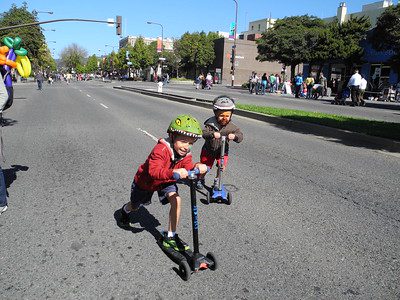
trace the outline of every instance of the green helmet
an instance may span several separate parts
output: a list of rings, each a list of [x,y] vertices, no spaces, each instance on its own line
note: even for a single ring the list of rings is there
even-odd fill
[[[202,137],[202,131],[201,127],[199,123],[195,118],[190,115],[184,114],[182,114],[173,119],[170,124],[167,131],[169,133],[176,133],[191,137],[200,138]]]

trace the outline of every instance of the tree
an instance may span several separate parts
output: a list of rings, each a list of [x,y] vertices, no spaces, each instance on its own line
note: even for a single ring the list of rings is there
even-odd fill
[[[85,69],[86,73],[93,73],[97,71],[98,69],[98,64],[99,60],[97,56],[93,54],[93,55],[89,57],[86,63],[86,65]]]
[[[397,74],[400,74],[400,5],[388,7],[380,16],[377,20],[376,28],[372,32],[370,36],[369,40],[374,48],[379,51],[393,50],[396,53],[391,57],[390,61],[397,69]]]
[[[44,58],[39,55],[44,52],[40,50],[45,42],[45,38],[39,26],[32,26],[28,27],[24,27],[5,30],[0,31],[0,40],[7,36],[14,38],[18,35],[22,40],[21,46],[28,50],[28,56],[31,61],[33,68],[39,67],[40,63]],[[4,27],[21,24],[38,22],[37,15],[36,13],[30,13],[27,9],[27,3],[24,1],[22,7],[17,7],[14,3],[9,10],[0,14],[0,27]]]
[[[325,26],[322,20],[312,16],[304,15],[300,16],[288,17],[277,20],[273,28],[269,29],[263,33],[261,38],[257,40],[258,55],[257,59],[261,61],[278,61],[283,64],[291,67],[291,73],[294,74],[295,70],[295,66],[303,62],[307,62],[311,59],[310,55],[311,51],[310,47],[314,47],[312,37],[316,37],[316,32]],[[318,43],[316,39],[314,43]]]
[[[39,48],[38,53],[38,57],[41,59],[37,61],[37,63],[36,67],[37,67],[42,71],[46,70],[47,72],[52,71],[56,71],[57,67],[56,63],[52,56],[48,47],[47,44],[44,44]]]
[[[186,75],[187,74],[194,71],[195,74],[190,74],[194,77],[199,69],[208,69],[208,66],[213,63],[215,58],[214,45],[214,40],[220,36],[212,31],[207,34],[204,32],[196,32],[191,34],[187,31],[175,44],[177,56],[181,58],[181,62],[182,68],[186,71]]]
[[[84,65],[84,60],[87,56],[87,51],[75,43],[74,43],[64,48],[61,52],[61,60],[65,67],[71,71],[77,68],[80,64],[80,66]]]

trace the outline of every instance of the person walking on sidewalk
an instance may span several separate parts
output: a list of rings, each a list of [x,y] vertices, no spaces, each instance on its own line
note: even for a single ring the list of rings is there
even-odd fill
[[[361,80],[361,76],[359,73],[358,69],[355,69],[353,74],[350,79],[347,86],[350,88],[351,92],[351,98],[352,102],[351,106],[358,106],[360,88]]]
[[[295,96],[296,98],[300,98],[301,88],[302,90],[303,82],[302,73],[298,73],[295,77],[294,79],[295,91]]]

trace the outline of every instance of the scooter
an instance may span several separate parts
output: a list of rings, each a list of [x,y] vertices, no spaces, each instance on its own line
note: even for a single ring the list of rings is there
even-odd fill
[[[162,237],[159,238],[158,243],[162,250],[176,262],[179,264],[179,272],[183,280],[188,281],[193,271],[195,273],[205,269],[217,270],[217,260],[212,252],[208,252],[205,256],[199,252],[198,229],[199,225],[198,220],[198,213],[196,195],[196,190],[195,179],[196,181],[200,170],[196,169],[192,171],[188,171],[188,177],[190,189],[191,201],[192,229],[193,235],[193,250],[177,251],[172,248],[166,248],[162,247],[163,239]],[[174,179],[179,181],[179,174],[174,173]]]
[[[226,203],[229,206],[232,202],[232,197],[231,193],[227,191],[225,187],[222,183],[222,175],[224,167],[224,160],[226,141],[226,136],[221,136],[222,145],[221,148],[220,158],[220,162],[218,166],[217,175],[215,179],[214,180],[214,185],[213,185],[211,193],[208,190],[207,195],[207,203],[218,202]]]

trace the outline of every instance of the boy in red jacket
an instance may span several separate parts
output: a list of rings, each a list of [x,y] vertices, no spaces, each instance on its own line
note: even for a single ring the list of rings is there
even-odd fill
[[[126,228],[131,227],[129,215],[132,211],[138,213],[140,206],[150,204],[152,195],[157,190],[159,199],[162,204],[170,203],[168,232],[164,232],[164,238],[163,245],[166,249],[171,247],[177,251],[189,250],[188,245],[181,241],[176,233],[176,229],[179,222],[181,206],[181,198],[178,193],[178,189],[175,178],[173,180],[173,173],[177,173],[181,179],[187,178],[188,174],[187,170],[198,168],[201,174],[207,173],[207,166],[200,163],[193,164],[190,148],[202,135],[202,130],[200,125],[196,119],[189,115],[178,115],[170,124],[168,130],[169,137],[165,139],[160,139],[144,163],[138,169],[132,183],[130,201],[121,207],[121,217],[119,221],[120,226]]]

